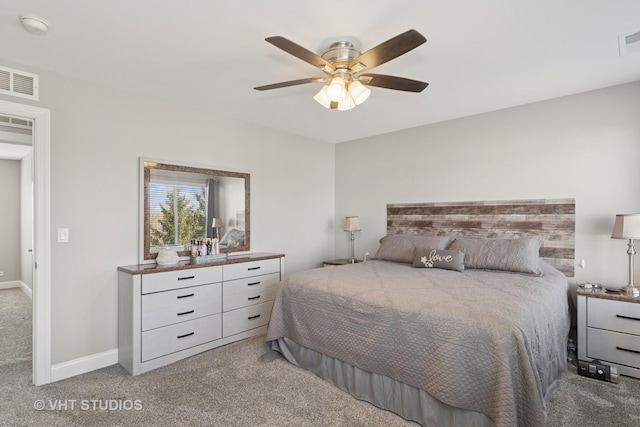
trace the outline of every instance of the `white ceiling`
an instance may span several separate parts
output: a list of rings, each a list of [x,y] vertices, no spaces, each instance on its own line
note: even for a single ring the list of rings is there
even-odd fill
[[[634,81],[640,80],[640,53],[618,56],[618,36],[640,31],[640,0],[364,0],[308,2],[289,0],[252,0],[238,1],[192,0],[185,1],[133,0],[88,1],[84,0],[0,0],[0,66],[2,59],[189,105],[263,126],[332,143],[341,142]],[[416,29],[428,39],[426,44],[371,71],[430,82],[429,88],[418,94],[374,88],[369,100],[351,112],[327,111],[311,98],[322,86],[310,84],[262,92],[252,90],[256,86],[324,74],[263,40],[277,34],[319,54],[336,40],[352,41],[362,52],[408,29]],[[47,36],[29,35],[19,24],[18,15],[38,15],[51,23]]]

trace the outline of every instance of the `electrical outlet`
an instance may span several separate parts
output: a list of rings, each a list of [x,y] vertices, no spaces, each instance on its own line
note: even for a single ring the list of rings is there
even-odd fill
[[[4,271],[0,271],[0,277],[4,276]]]

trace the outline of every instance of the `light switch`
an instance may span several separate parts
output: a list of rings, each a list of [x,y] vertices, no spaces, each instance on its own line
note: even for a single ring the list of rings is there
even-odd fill
[[[61,243],[68,242],[69,240],[69,229],[67,228],[58,228],[58,242]]]

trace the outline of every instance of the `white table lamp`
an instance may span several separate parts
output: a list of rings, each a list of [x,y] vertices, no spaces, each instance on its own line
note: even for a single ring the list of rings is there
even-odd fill
[[[357,262],[354,253],[354,249],[355,231],[359,231],[361,230],[359,222],[359,216],[348,216],[345,220],[344,231],[350,232],[350,259],[349,259],[352,264]]]
[[[635,254],[634,239],[640,239],[640,214],[618,214],[616,217],[614,226],[611,237],[619,239],[629,239],[627,255],[629,255],[629,283],[625,289],[626,295],[636,297],[640,296],[640,291],[634,284],[634,256]]]

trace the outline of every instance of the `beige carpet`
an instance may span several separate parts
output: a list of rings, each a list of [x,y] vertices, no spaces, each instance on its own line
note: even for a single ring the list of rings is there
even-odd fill
[[[137,377],[132,377],[117,365],[41,387],[31,386],[31,361],[24,349],[17,351],[25,342],[17,327],[30,317],[30,300],[19,290],[0,291],[0,333],[2,346],[0,364],[0,426],[403,426],[414,425],[389,412],[380,410],[367,403],[359,401],[307,372],[295,367],[267,348],[263,337],[257,337],[206,352]],[[574,370],[563,377],[558,392],[550,404],[548,426],[640,426],[640,381],[624,377],[619,385],[578,377]],[[5,359],[12,354],[19,355],[16,360]],[[38,410],[33,407],[43,403],[44,409]]]
[[[31,300],[18,288],[12,288],[10,289],[0,290],[0,367],[6,363],[13,363],[22,361],[31,363],[32,357],[32,317]]]

